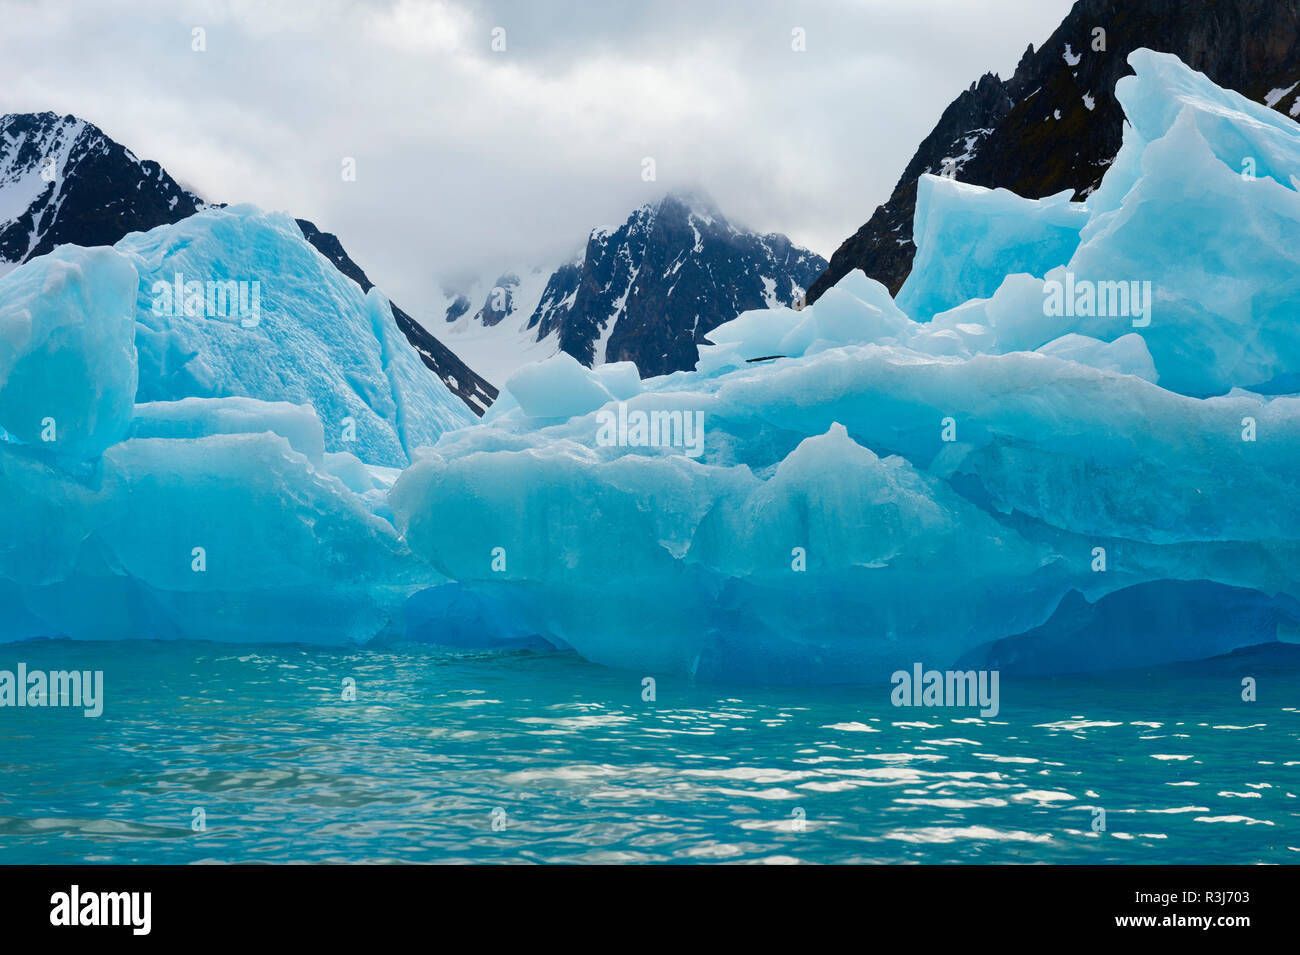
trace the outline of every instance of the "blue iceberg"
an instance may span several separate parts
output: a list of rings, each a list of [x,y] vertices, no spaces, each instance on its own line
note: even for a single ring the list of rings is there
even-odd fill
[[[465,646],[561,646],[603,665],[711,679],[812,683],[886,680],[894,669],[971,662],[1052,673],[1202,658],[1300,632],[1300,322],[1300,196],[1289,170],[1300,169],[1300,126],[1211,83],[1170,56],[1138,50],[1116,92],[1129,117],[1122,150],[1094,195],[1033,200],[934,178],[919,185],[916,268],[898,298],[858,271],[807,308],[750,311],[711,332],[695,370],[638,382],[626,366],[587,369],[563,354],[517,371],[481,424],[418,365],[376,292],[365,297],[307,248],[290,220],[245,208],[209,212],[102,250],[57,250],[0,280],[0,484],[16,515],[0,538],[0,602],[4,636],[135,636],[345,642],[409,639]],[[158,296],[187,299],[177,275],[262,281],[258,314],[168,315]],[[41,443],[42,403],[57,392],[69,442],[55,451]]]

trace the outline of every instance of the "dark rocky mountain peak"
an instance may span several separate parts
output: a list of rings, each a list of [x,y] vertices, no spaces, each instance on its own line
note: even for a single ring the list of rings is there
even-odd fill
[[[140,160],[124,147],[108,138],[94,125],[73,117],[48,112],[0,115],[0,245],[0,260],[13,265],[46,253],[59,244],[72,243],[89,246],[113,244],[129,232],[179,221],[204,207],[204,203],[169,176],[158,163]]]
[[[644,378],[695,367],[698,345],[710,330],[749,309],[799,303],[808,284],[825,268],[825,260],[776,233],[760,234],[733,225],[705,193],[671,193],[634,211],[619,227],[593,230],[581,255],[553,273],[528,324],[540,339],[558,331],[560,348],[587,365],[632,360]]]

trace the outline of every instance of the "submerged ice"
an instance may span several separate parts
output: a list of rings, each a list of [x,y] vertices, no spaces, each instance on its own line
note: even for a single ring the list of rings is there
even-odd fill
[[[1053,673],[1199,658],[1300,632],[1300,286],[1300,198],[1289,170],[1300,169],[1300,126],[1213,84],[1169,56],[1138,50],[1116,92],[1129,118],[1121,150],[1098,191],[1081,203],[1064,194],[1036,200],[930,177],[918,187],[916,266],[898,297],[857,271],[808,308],[750,311],[710,333],[695,370],[640,382],[626,365],[589,369],[563,354],[517,371],[480,425],[418,364],[377,293],[364,295],[310,250],[290,220],[245,208],[209,212],[101,250],[59,249],[0,280],[0,482],[14,515],[0,540],[3,635],[131,636],[350,641],[415,639],[464,646],[558,646],[608,665],[710,678],[792,682],[879,681],[913,665],[992,665]],[[202,312],[159,308],[159,282],[215,274],[261,282],[258,315]],[[669,440],[643,440],[624,422],[657,422]],[[59,441],[41,441],[45,417],[59,421]]]

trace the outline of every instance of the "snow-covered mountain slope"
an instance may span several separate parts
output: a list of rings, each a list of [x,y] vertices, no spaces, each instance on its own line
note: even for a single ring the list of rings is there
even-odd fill
[[[1042,47],[1029,47],[1009,80],[987,73],[950,104],[907,166],[888,201],[832,255],[829,267],[808,289],[810,303],[854,269],[861,269],[897,293],[911,270],[916,249],[913,232],[918,180],[923,174],[952,175],[962,181],[989,188],[1004,187],[1023,197],[1040,198],[1071,190],[1081,199],[1096,189],[1120,148],[1124,115],[1114,93],[1118,79],[1132,73],[1125,59],[1139,46],[1171,53],[1218,84],[1292,117],[1300,116],[1300,0],[1216,0],[1212,2],[1172,3],[1167,0],[1080,0]]]
[[[540,336],[531,324],[534,313],[551,278],[552,270],[548,268],[508,270],[491,281],[482,281],[446,297],[439,310],[445,320],[440,332],[455,351],[490,380],[501,386],[518,367],[553,356],[559,349],[558,333]]]
[[[44,113],[0,115],[0,275],[62,243],[89,247],[113,245],[127,235],[178,222],[208,207],[198,196],[182,187],[156,162],[141,160],[92,124],[75,117]],[[392,306],[393,319],[429,369],[478,416],[495,400],[498,390],[396,305]],[[365,293],[373,286],[363,271],[350,258],[337,238],[305,220],[296,220],[305,238]]]
[[[44,113],[0,115],[0,274],[12,270],[17,264],[52,250],[57,244],[70,243],[86,246],[111,245],[128,233],[176,222],[204,207],[201,199],[183,188],[155,162],[141,160],[102,133],[97,127],[75,117]]]
[[[519,366],[565,351],[589,367],[630,360],[645,377],[694,368],[698,346],[710,330],[752,308],[797,305],[809,283],[827,266],[825,260],[779,234],[758,234],[732,224],[706,196],[672,194],[637,209],[618,227],[593,229],[580,253],[548,274],[542,270],[506,272],[494,281],[451,297],[446,304],[447,337],[470,362],[501,383]]]

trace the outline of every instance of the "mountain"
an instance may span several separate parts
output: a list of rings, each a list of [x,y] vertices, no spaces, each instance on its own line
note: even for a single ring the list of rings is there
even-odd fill
[[[588,366],[625,361],[634,362],[642,378],[695,368],[698,345],[712,329],[749,309],[798,304],[810,282],[826,268],[826,260],[778,234],[759,234],[731,224],[708,197],[672,193],[633,212],[624,223],[614,228],[592,230],[581,253],[553,270],[542,284],[537,281],[544,272],[510,270],[474,299],[462,294],[450,300],[446,313],[451,339],[469,355],[494,346],[503,361],[512,356],[532,361],[562,349]]]
[[[440,332],[454,350],[490,379],[502,385],[521,365],[551,357],[559,350],[558,335],[539,335],[531,320],[554,271],[552,266],[530,268],[517,267],[507,270],[489,281],[481,281],[450,294],[443,305]]]
[[[0,273],[66,242],[86,246],[112,245],[128,233],[179,221],[204,207],[204,203],[170,177],[156,162],[142,161],[86,121],[47,112],[36,114],[11,114],[0,117]]]
[[[177,183],[158,163],[139,159],[88,121],[46,112],[0,115],[0,275],[62,243],[89,247],[115,244],[128,234],[178,222],[209,206],[203,200]],[[477,415],[482,415],[498,391],[396,304],[391,305],[395,321],[430,370]],[[296,220],[306,239],[345,275],[367,291],[373,284],[345,251],[337,237],[304,220]]]
[[[897,293],[910,271],[916,249],[912,236],[917,180],[924,173],[947,174],[984,187],[1004,187],[1026,197],[1045,197],[1070,188],[1081,198],[1095,190],[1120,146],[1124,116],[1114,96],[1115,81],[1130,72],[1127,55],[1140,46],[1173,54],[1217,83],[1292,116],[1300,116],[1300,0],[1200,0],[1181,4],[1164,0],[1080,0],[1041,48],[1028,47],[1010,80],[987,73],[950,104],[909,163],[888,201],[833,254],[828,268],[807,291],[810,303],[856,267]]]

